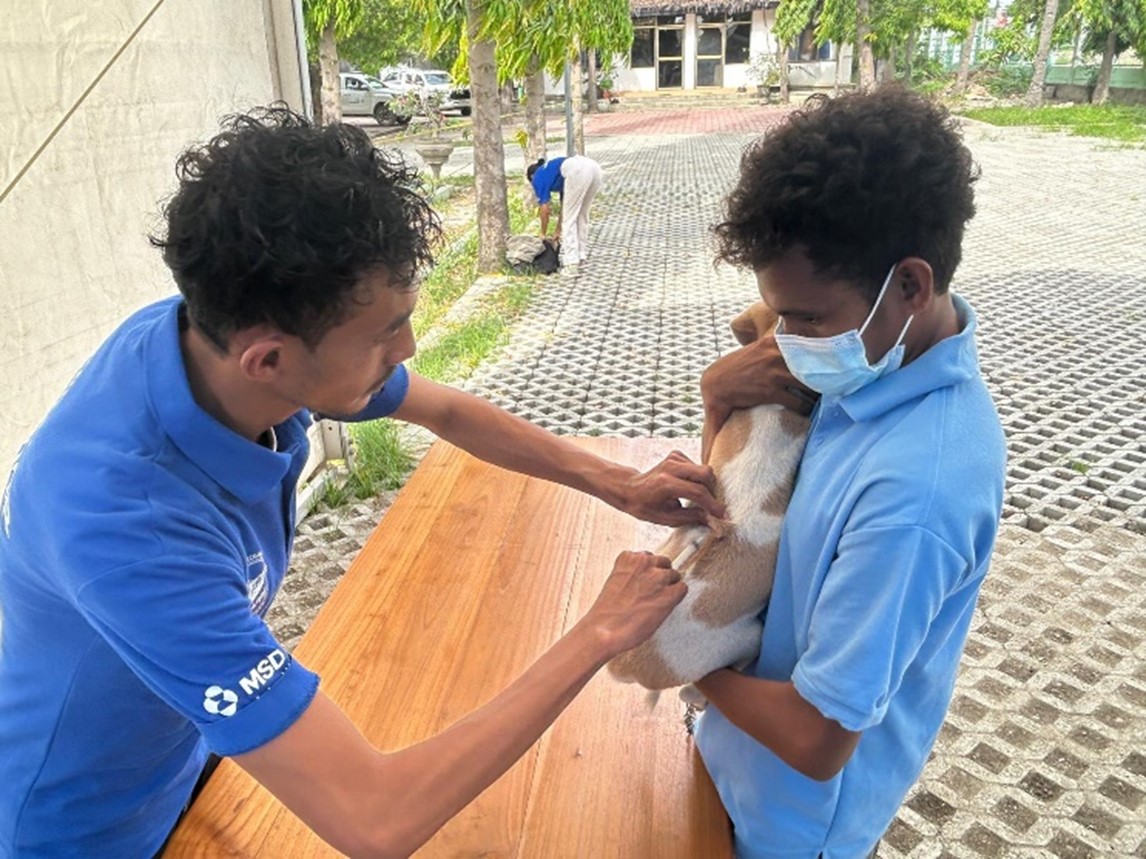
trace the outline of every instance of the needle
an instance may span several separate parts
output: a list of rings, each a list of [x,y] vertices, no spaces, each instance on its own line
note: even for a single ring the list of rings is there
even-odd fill
[[[673,567],[679,571],[683,569],[699,549],[704,541],[704,535],[698,535],[689,541],[686,545],[673,561]]]

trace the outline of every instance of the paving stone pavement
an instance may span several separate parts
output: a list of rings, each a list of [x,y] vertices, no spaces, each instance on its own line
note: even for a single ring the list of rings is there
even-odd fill
[[[1146,856],[1146,241],[1146,152],[1079,138],[969,124],[965,136],[982,169],[977,208],[954,285],[979,311],[982,366],[1004,422],[1009,448],[1006,503],[996,556],[975,617],[951,710],[927,768],[880,846],[881,857]],[[691,128],[686,117],[671,120],[672,134],[645,134],[656,123],[590,126],[587,150],[605,167],[605,185],[591,227],[591,256],[578,270],[545,281],[502,355],[476,372],[467,387],[557,433],[696,436],[702,416],[696,382],[706,364],[735,346],[726,322],[756,296],[751,276],[723,266],[714,269],[707,231],[733,178],[742,148],[780,115],[761,108],[751,129],[702,113]],[[295,556],[306,577],[348,565],[354,539],[367,534],[381,506],[350,510],[339,524],[302,523],[303,540],[322,544],[327,566],[308,564],[306,547]]]

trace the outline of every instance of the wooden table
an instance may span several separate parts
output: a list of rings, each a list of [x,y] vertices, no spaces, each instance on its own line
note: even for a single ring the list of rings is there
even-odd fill
[[[323,687],[377,747],[395,750],[436,734],[501,690],[587,611],[621,549],[655,549],[666,529],[638,522],[581,493],[489,466],[439,441],[428,454],[334,592],[295,653],[301,662],[321,674]],[[620,684],[601,671],[543,737],[511,770],[450,822],[415,855],[429,859],[466,856],[590,859],[720,859],[731,855],[728,821],[684,726],[675,693],[667,693],[653,709],[643,688]],[[178,830],[165,857],[302,857],[338,855],[236,765],[224,760]],[[697,443],[647,439],[577,439],[578,443],[611,459],[646,468],[678,446],[695,457]]]

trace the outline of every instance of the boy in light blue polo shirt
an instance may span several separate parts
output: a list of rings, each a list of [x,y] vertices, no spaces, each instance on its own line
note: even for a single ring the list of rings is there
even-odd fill
[[[903,90],[882,89],[812,105],[749,151],[717,232],[722,259],[754,269],[761,295],[781,319],[775,335],[723,358],[707,371],[701,385],[710,419],[719,423],[730,409],[772,399],[799,406],[793,395],[818,396],[804,455],[780,538],[774,587],[764,618],[760,657],[743,674],[721,669],[697,684],[711,704],[697,725],[697,744],[733,822],[738,856],[849,859],[871,853],[925,763],[948,708],[965,639],[994,543],[1002,505],[1005,453],[1001,424],[979,371],[975,341],[976,317],[968,303],[948,290],[959,257],[964,225],[974,212],[972,159],[943,109]]]

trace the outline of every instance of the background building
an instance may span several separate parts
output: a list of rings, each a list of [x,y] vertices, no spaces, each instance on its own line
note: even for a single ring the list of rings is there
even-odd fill
[[[615,88],[622,92],[643,92],[755,86],[746,75],[751,59],[759,54],[776,55],[777,43],[772,31],[778,3],[731,0],[700,3],[683,0],[630,0],[635,37],[628,61],[616,63]],[[846,84],[851,78],[851,46],[814,45],[810,28],[789,51],[791,87],[796,88],[833,87],[837,80]]]

